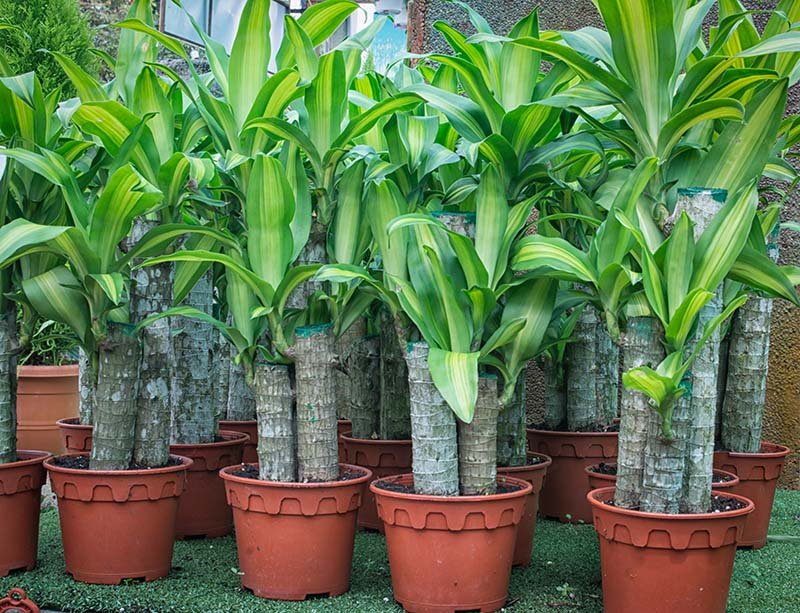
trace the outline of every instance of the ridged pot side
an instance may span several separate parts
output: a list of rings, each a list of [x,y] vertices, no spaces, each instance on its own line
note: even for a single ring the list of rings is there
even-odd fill
[[[59,429],[62,440],[67,453],[89,453],[92,448],[93,426],[89,425],[80,424],[78,418],[61,419],[56,422]]]
[[[187,458],[177,457],[181,464],[161,468],[123,471],[101,471],[79,470],[60,467],[51,459],[45,462],[58,503],[66,570],[76,581],[101,584],[118,584],[127,579],[155,580],[168,574],[171,566],[179,498],[186,487],[186,474],[193,461]]]
[[[372,476],[369,470],[341,463],[340,469],[364,473],[356,479],[318,483],[286,483],[253,479],[236,475],[237,467],[223,468],[219,474],[225,482],[228,503],[233,509],[242,586],[260,597],[283,600],[304,600],[310,596],[338,596],[349,590],[357,514],[363,498],[364,488]]]
[[[17,451],[18,461],[0,465],[0,533],[0,578],[15,570],[30,570],[35,567],[37,556],[39,521],[41,498],[41,488],[47,478],[42,462],[51,455],[47,452],[33,451]]]
[[[747,519],[743,536],[739,546],[759,549],[766,545],[770,519],[778,481],[790,449],[784,446],[763,441],[760,453],[753,454],[718,451],[714,455],[714,466],[737,475],[740,481],[730,492],[751,499],[755,505],[755,510]]]
[[[64,453],[65,449],[57,423],[59,419],[77,417],[79,413],[78,380],[78,366],[73,364],[57,366],[19,366],[17,377],[17,444],[19,448],[41,450],[56,454]]]
[[[379,515],[384,523],[394,597],[406,610],[415,613],[453,613],[466,610],[495,611],[505,606],[518,526],[524,515],[526,502],[533,489],[529,482],[505,476],[498,477],[498,485],[517,487],[515,491],[486,496],[428,496],[387,490],[380,486],[386,484],[413,487],[413,475],[407,474],[376,481],[370,487],[375,495]]]
[[[258,463],[257,447],[258,441],[257,420],[246,420],[242,421],[232,420],[219,420],[219,430],[236,432],[240,432],[248,435],[248,439],[243,448],[242,463]]]
[[[737,542],[743,532],[747,515],[753,511],[753,502],[726,492],[717,493],[736,498],[748,504],[742,509],[717,513],[677,515],[647,513],[614,507],[605,503],[613,499],[615,488],[602,488],[588,493],[587,498],[592,507],[595,529],[599,538],[604,607],[605,613],[626,613],[643,610],[653,613],[725,613]]]

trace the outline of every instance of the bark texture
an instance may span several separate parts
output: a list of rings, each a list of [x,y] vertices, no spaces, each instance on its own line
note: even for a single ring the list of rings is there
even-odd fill
[[[124,470],[129,468],[132,460],[136,426],[139,366],[141,357],[141,344],[138,337],[126,333],[121,325],[110,324],[108,336],[99,348],[98,373],[94,419],[93,442],[90,463],[91,470]]]
[[[353,358],[349,371],[349,417],[352,424],[352,437],[362,439],[377,438],[380,427],[379,423],[380,415],[380,340],[378,336],[371,336],[362,338],[353,345]]]
[[[497,446],[497,424],[499,404],[496,376],[480,376],[478,384],[478,393],[473,421],[467,424],[458,420],[458,460],[460,490],[462,495],[487,495],[496,493]]]
[[[547,428],[554,431],[565,430],[567,425],[566,391],[564,377],[560,365],[548,358],[544,358],[541,365],[544,377],[545,392],[544,397],[544,418]]]
[[[573,335],[574,342],[568,344],[565,351],[566,407],[568,429],[573,432],[592,431],[611,423],[617,414],[618,377],[619,357],[618,349],[609,336],[601,316],[592,305],[587,305],[578,320]]]
[[[254,371],[254,392],[257,404],[259,475],[262,480],[286,482],[297,481],[296,443],[294,394],[289,366],[274,364],[256,364]]]
[[[336,358],[331,325],[300,327],[296,333],[296,340],[293,350],[296,376],[297,418],[298,480],[302,482],[315,481],[333,481],[339,477],[334,368]]]
[[[336,394],[336,405],[338,419],[350,419],[349,413],[351,404],[351,380],[355,366],[356,356],[356,346],[366,335],[366,319],[362,317],[357,320],[335,340],[335,350],[338,357],[339,367],[335,372]]]
[[[523,369],[516,383],[513,396],[508,404],[499,411],[497,422],[497,465],[503,467],[524,466],[527,461],[527,426],[525,382],[527,369]]]
[[[615,505],[624,508],[639,508],[643,482],[648,425],[653,413],[646,395],[623,387],[621,401],[621,422],[620,426]],[[664,358],[664,350],[660,342],[663,334],[659,322],[654,318],[630,318],[621,334],[623,372],[645,365],[655,368]]]
[[[674,437],[670,439],[663,438],[661,418],[655,411],[651,411],[648,422],[642,491],[640,502],[640,511],[674,514],[679,512],[684,480],[686,441],[690,425],[690,399],[685,396],[677,401],[673,415],[672,426]]]
[[[388,309],[381,309],[380,318],[380,440],[407,440],[411,438],[411,427],[409,403],[409,376],[403,348],[400,342],[392,316]]]
[[[314,220],[312,224],[308,241],[296,260],[296,264],[300,265],[309,264],[320,264],[327,263],[328,259],[326,246],[327,238],[327,227]],[[302,309],[306,308],[309,298],[317,291],[323,288],[323,282],[311,280],[304,282],[294,290],[287,300],[287,308]]]
[[[412,432],[412,458],[415,492],[419,494],[449,496],[459,495],[457,426],[454,414],[433,383],[428,366],[429,346],[423,342],[409,344],[406,355],[409,381],[411,428]]]
[[[84,425],[91,425],[93,421],[96,388],[97,384],[97,370],[96,355],[90,355],[83,348],[79,348],[79,409],[80,423]]]
[[[18,347],[16,317],[16,305],[8,301],[4,312],[0,312],[0,464],[16,461],[16,392]]]
[[[232,347],[222,335],[218,333],[215,336],[215,347],[212,364],[213,372],[212,404],[216,421],[227,419],[229,390],[232,353]]]
[[[191,318],[174,318],[172,325],[175,365],[171,386],[172,420],[172,442],[180,444],[195,444],[215,441],[218,430],[213,403],[213,375],[212,360],[216,332],[210,324]],[[213,284],[210,272],[201,277],[182,304],[194,307],[211,315],[213,306]]]
[[[229,383],[227,405],[227,419],[235,421],[246,421],[256,419],[256,401],[252,386],[247,385],[245,370],[242,364],[231,361],[229,368]]]

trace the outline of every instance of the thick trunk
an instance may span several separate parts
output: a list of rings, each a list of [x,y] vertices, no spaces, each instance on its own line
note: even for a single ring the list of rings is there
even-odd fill
[[[496,376],[481,376],[479,380],[477,400],[473,420],[469,425],[458,420],[458,464],[461,495],[487,495],[496,493],[497,446],[497,423],[499,404]]]
[[[215,336],[215,347],[212,366],[213,372],[212,403],[216,422],[227,419],[230,376],[232,352],[232,345],[218,332]]]
[[[623,387],[622,394],[621,417],[615,502],[617,506],[624,508],[639,508],[643,482],[648,424],[653,414],[646,395]],[[657,366],[664,357],[664,350],[660,342],[663,334],[657,318],[630,318],[622,334],[622,350],[623,372],[645,365],[652,367]]]
[[[271,364],[256,364],[254,371],[254,392],[257,404],[259,475],[262,480],[288,482],[297,481],[296,438],[294,419],[295,410],[290,367],[285,365]]]
[[[617,415],[617,404],[619,355],[617,346],[610,338],[600,315],[592,305],[587,305],[578,320],[573,336],[574,342],[567,345],[565,353],[566,381],[566,406],[568,429],[573,432],[594,431],[601,427],[609,425]]]
[[[730,346],[728,354],[728,370],[722,415],[721,444],[723,449],[743,453],[756,453],[760,451],[766,391],[773,300],[752,295],[734,316],[730,334]]]
[[[377,438],[379,430],[380,380],[380,340],[378,336],[368,336],[360,339],[353,347],[353,357],[349,374],[349,417],[352,424],[352,437],[362,439]]]
[[[674,514],[679,512],[684,480],[686,441],[690,425],[690,398],[684,396],[676,402],[672,420],[673,439],[663,438],[661,418],[655,411],[651,411],[647,426],[647,438],[645,450],[643,482],[640,503],[640,511]]]
[[[349,414],[351,403],[351,382],[356,366],[356,346],[367,334],[365,318],[361,317],[357,320],[335,340],[335,350],[338,357],[340,368],[335,371],[336,396],[336,406],[338,419],[351,419]]]
[[[297,265],[327,263],[328,259],[326,246],[327,238],[327,228],[314,219],[312,224],[308,241],[296,260]],[[304,282],[294,290],[287,300],[287,307],[297,309],[303,309],[307,307],[309,297],[324,287],[320,281],[309,280]]]
[[[90,355],[83,348],[79,348],[79,407],[80,423],[84,425],[92,425],[93,420],[97,382],[97,372],[96,355]]]
[[[142,354],[139,373],[138,394],[138,412],[135,431],[134,462],[143,466],[154,467],[164,466],[169,458],[170,432],[170,385],[176,360],[172,345],[170,323],[169,319],[161,319],[141,330]],[[140,322],[151,314],[163,312],[171,306],[174,271],[174,263],[164,263],[159,265],[141,268],[132,272],[133,282],[130,294],[131,315],[134,322]],[[147,230],[146,226],[139,229],[141,235]]]
[[[16,317],[16,305],[9,300],[4,311],[0,315],[0,464],[16,461],[16,392],[18,347]]]
[[[129,468],[132,460],[136,426],[139,366],[141,359],[141,344],[138,337],[128,334],[121,325],[111,324],[107,337],[99,348],[98,377],[95,399],[93,441],[90,463],[91,470],[125,470]]]
[[[541,364],[544,376],[545,393],[544,398],[544,417],[546,428],[555,431],[564,431],[567,427],[566,390],[563,372],[559,364],[546,357]]]
[[[215,331],[211,324],[191,318],[174,318],[172,325],[175,365],[171,387],[172,419],[172,442],[180,444],[193,444],[214,442],[217,435],[217,425],[213,403],[213,370],[212,366]],[[213,287],[211,273],[202,276],[182,304],[196,308],[211,315],[213,304]]]
[[[237,363],[231,360],[229,366],[229,384],[227,404],[227,415],[226,419],[234,421],[246,421],[256,419],[256,402],[253,390],[247,383],[245,369],[241,363]]]
[[[497,420],[497,465],[503,467],[524,466],[527,461],[527,437],[526,428],[527,424],[525,382],[527,369],[523,369],[517,380],[512,398],[508,403],[499,413]]]
[[[454,414],[433,383],[428,366],[429,346],[423,342],[417,342],[409,345],[406,357],[408,368],[412,438],[414,487],[416,493],[429,495],[456,496],[459,491],[457,427]]]
[[[298,480],[302,482],[317,481],[335,481],[339,475],[334,369],[335,361],[334,339],[331,325],[300,327],[296,332],[296,341],[293,349],[296,377],[297,419]]]
[[[391,313],[386,309],[382,309],[380,315],[380,440],[407,440],[411,438],[411,426],[409,406],[409,385],[408,370],[404,355],[404,348],[399,339]]]

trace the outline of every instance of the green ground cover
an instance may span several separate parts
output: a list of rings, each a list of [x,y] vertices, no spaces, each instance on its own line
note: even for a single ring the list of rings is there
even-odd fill
[[[393,601],[384,541],[380,534],[360,533],[356,541],[352,588],[348,594],[334,599],[317,599],[299,603],[272,602],[259,599],[240,589],[234,538],[181,542],[176,544],[173,570],[169,577],[152,583],[139,583],[110,587],[85,585],[74,581],[64,572],[57,513],[51,509],[42,515],[38,568],[32,572],[15,574],[0,580],[0,592],[5,593],[12,587],[23,587],[40,606],[66,612],[141,613],[254,613],[393,612],[402,610]],[[598,612],[602,610],[597,538],[591,527],[563,525],[552,521],[539,521],[534,558],[530,568],[513,571],[508,610],[513,613],[532,613],[560,611]],[[776,500],[770,534],[799,537],[795,540],[772,540],[764,550],[738,552],[728,613],[795,613],[800,610],[800,593],[797,589],[797,573],[800,568],[800,492],[780,491]]]

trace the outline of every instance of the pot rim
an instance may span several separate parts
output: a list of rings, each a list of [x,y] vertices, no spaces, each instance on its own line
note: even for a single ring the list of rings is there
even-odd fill
[[[717,487],[722,486],[723,488],[732,487],[740,483],[740,478],[735,473],[714,467],[712,473],[718,474],[722,474],[734,478],[727,481],[722,482],[718,482],[715,484]]]
[[[243,425],[245,424],[250,425],[257,425],[257,419],[247,420],[236,420],[220,419],[218,424],[222,424]]]
[[[199,448],[207,449],[223,447],[230,447],[248,442],[251,439],[247,433],[225,430],[219,430],[219,435],[225,439],[221,441],[215,441],[207,443],[185,444],[170,444],[170,449],[178,452],[184,450]],[[180,456],[180,453],[175,454]]]
[[[720,474],[734,478],[724,482],[718,482],[714,484],[715,486],[732,487],[740,482],[740,480],[738,476],[732,472],[717,468],[713,468],[713,473]],[[596,463],[585,467],[584,471],[589,475],[594,478],[611,481],[616,481],[617,476],[616,474],[612,475],[591,470],[599,465]],[[607,463],[612,465],[616,466],[616,463]]]
[[[0,463],[0,471],[7,469],[14,469],[43,463],[47,459],[51,458],[53,454],[50,452],[38,450],[28,450],[18,449],[16,453],[18,457],[17,461],[6,463]],[[18,458],[23,455],[23,459]]]
[[[534,433],[538,435],[564,436],[587,437],[611,437],[620,435],[618,431],[604,432],[579,432],[561,431],[541,430],[528,427],[525,431]]]
[[[754,503],[748,498],[725,491],[712,490],[712,494],[735,499],[747,503],[745,508],[717,513],[677,514],[653,513],[621,508],[605,504],[600,498],[605,497],[610,498],[615,491],[615,487],[605,487],[596,489],[588,493],[586,497],[590,504],[594,507],[617,514],[635,518],[648,519],[661,519],[679,522],[684,521],[727,519],[750,514],[755,508]]]
[[[347,436],[353,432],[346,433],[339,435],[343,441],[366,445],[372,445],[376,446],[380,445],[387,446],[406,446],[412,444],[412,439],[363,439]]]
[[[413,473],[406,473],[377,479],[370,484],[369,488],[373,493],[392,498],[397,498],[422,502],[439,502],[452,504],[507,500],[526,496],[532,493],[534,487],[528,481],[504,475],[498,475],[496,480],[521,486],[519,490],[499,494],[463,496],[436,496],[392,491],[377,487],[379,483],[391,480],[399,481],[408,478],[413,479]]]
[[[178,465],[147,469],[131,470],[101,470],[79,469],[61,467],[53,463],[53,460],[63,457],[76,456],[85,456],[90,454],[87,451],[82,453],[75,453],[63,454],[49,458],[44,463],[45,468],[50,472],[77,475],[95,475],[103,477],[118,477],[152,475],[159,475],[168,473],[185,471],[194,463],[192,459],[180,455],[170,454],[170,458],[176,458],[182,462]]]
[[[791,449],[789,447],[779,444],[766,441],[762,441],[762,447],[765,445],[769,445],[775,447],[776,451],[761,452],[751,453],[720,450],[715,452],[716,453],[724,454],[733,458],[749,458],[753,459],[766,458],[781,458],[786,456],[791,453]]]
[[[592,469],[600,465],[597,462],[588,466],[584,467],[584,472],[591,477],[601,479],[601,480],[616,481],[617,477],[616,474],[612,475],[604,473],[597,472]]]
[[[79,367],[77,363],[71,363],[60,365],[20,365],[17,369],[17,377],[30,378],[71,378],[79,375]]]
[[[501,470],[503,475],[509,474],[513,475],[513,474],[521,472],[543,470],[549,467],[553,461],[551,457],[545,454],[536,452],[528,451],[527,453],[527,457],[538,457],[545,460],[536,464],[530,465],[507,467],[497,467],[498,473],[499,475]]]
[[[80,424],[80,417],[65,417],[67,418],[62,418],[56,421],[56,423],[59,427],[77,429],[84,429],[88,428],[93,429],[93,424]],[[76,421],[78,423],[70,423]]]
[[[255,486],[262,486],[266,488],[284,489],[300,489],[304,490],[325,489],[344,487],[366,483],[372,479],[372,471],[364,467],[343,463],[338,464],[340,468],[344,467],[365,472],[362,476],[352,479],[344,481],[312,482],[313,483],[293,482],[286,482],[268,481],[243,477],[231,474],[232,470],[239,470],[244,466],[258,466],[258,463],[241,463],[220,469],[219,476],[224,480],[246,485]]]

